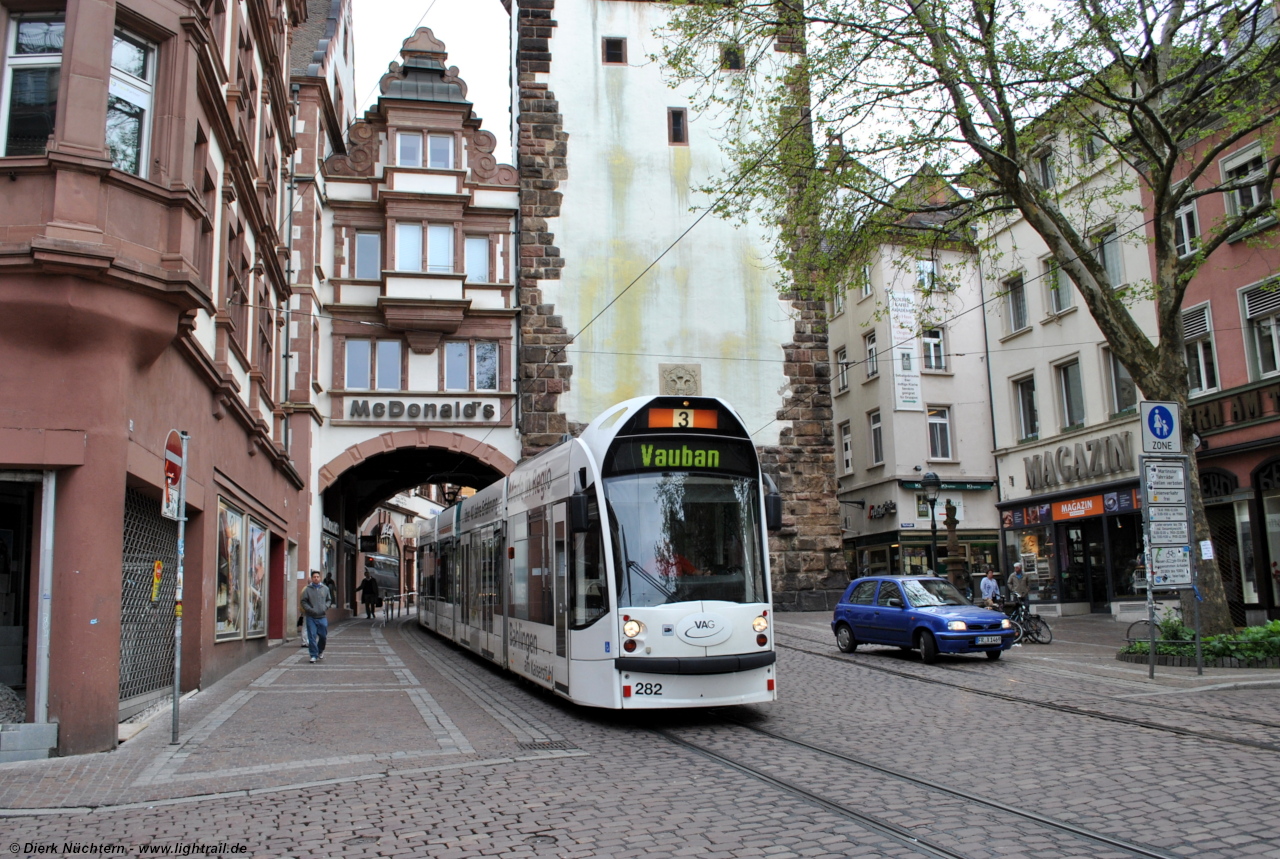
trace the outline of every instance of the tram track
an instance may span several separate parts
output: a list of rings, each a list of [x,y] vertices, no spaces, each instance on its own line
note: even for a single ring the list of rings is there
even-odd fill
[[[1181,727],[1063,704],[1041,701],[963,684],[875,665],[843,656],[790,644],[775,642],[777,648],[791,650],[858,667],[927,684],[960,690],[984,697],[1090,718],[1188,737],[1276,753],[1280,753],[1280,744],[1229,736],[1213,732]],[[1230,718],[1204,713],[1208,718]],[[1132,702],[1140,705],[1145,702]]]
[[[1012,816],[1020,821],[1053,830],[1095,848],[1101,846],[1148,859],[1175,859],[1174,855],[1149,846],[1114,837],[1045,815],[946,786],[920,776],[787,736],[729,717],[727,723],[769,739],[903,782],[920,789],[946,795],[963,803],[980,806],[989,812]],[[677,735],[672,729],[653,729],[654,733],[671,743],[855,822],[925,855],[945,857],[949,859],[970,859],[969,855],[946,845],[936,838],[924,837],[886,819],[850,807],[810,789]]]

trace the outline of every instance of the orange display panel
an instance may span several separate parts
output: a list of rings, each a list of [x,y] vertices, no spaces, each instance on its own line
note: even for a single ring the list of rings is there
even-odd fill
[[[648,429],[718,429],[718,411],[711,409],[649,408],[648,413]]]

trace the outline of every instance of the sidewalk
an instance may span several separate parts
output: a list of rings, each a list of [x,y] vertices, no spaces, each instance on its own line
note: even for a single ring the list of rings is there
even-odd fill
[[[171,713],[166,709],[135,737],[109,753],[0,765],[0,815],[19,809],[67,809],[83,812],[100,806],[154,805],[163,800],[271,792],[487,761],[497,762],[582,753],[562,750],[563,738],[531,715],[505,712],[479,688],[489,682],[507,682],[439,642],[420,636],[413,627],[354,619],[333,626],[324,660],[311,665],[307,651],[293,643],[280,646],[181,703],[181,744],[171,745]]]

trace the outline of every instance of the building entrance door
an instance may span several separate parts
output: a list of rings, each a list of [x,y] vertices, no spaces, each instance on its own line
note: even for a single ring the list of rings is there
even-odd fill
[[[31,557],[32,539],[33,501],[38,483],[0,481],[0,685],[23,690],[26,685],[25,671],[28,645],[26,620],[28,616],[29,578],[33,566]]]
[[[1063,602],[1078,601],[1089,601],[1092,612],[1108,611],[1109,592],[1107,578],[1106,552],[1101,518],[1095,518],[1065,525],[1067,562],[1066,568],[1063,572],[1062,597]]]

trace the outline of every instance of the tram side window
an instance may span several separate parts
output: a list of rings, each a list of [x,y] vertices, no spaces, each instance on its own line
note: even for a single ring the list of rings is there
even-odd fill
[[[511,590],[509,595],[508,616],[515,619],[529,620],[529,544],[526,514],[517,514],[510,519],[511,543],[513,550],[511,566]]]
[[[453,558],[449,552],[442,550],[437,568],[436,585],[436,598],[444,602],[452,602],[452,570]]]
[[[552,600],[554,589],[552,562],[550,555],[550,518],[546,509],[540,509],[529,513],[528,620],[535,623],[554,624],[554,614]]]
[[[588,504],[590,528],[586,532],[573,535],[572,627],[581,628],[589,625],[608,611],[608,595],[598,506],[593,497]]]

